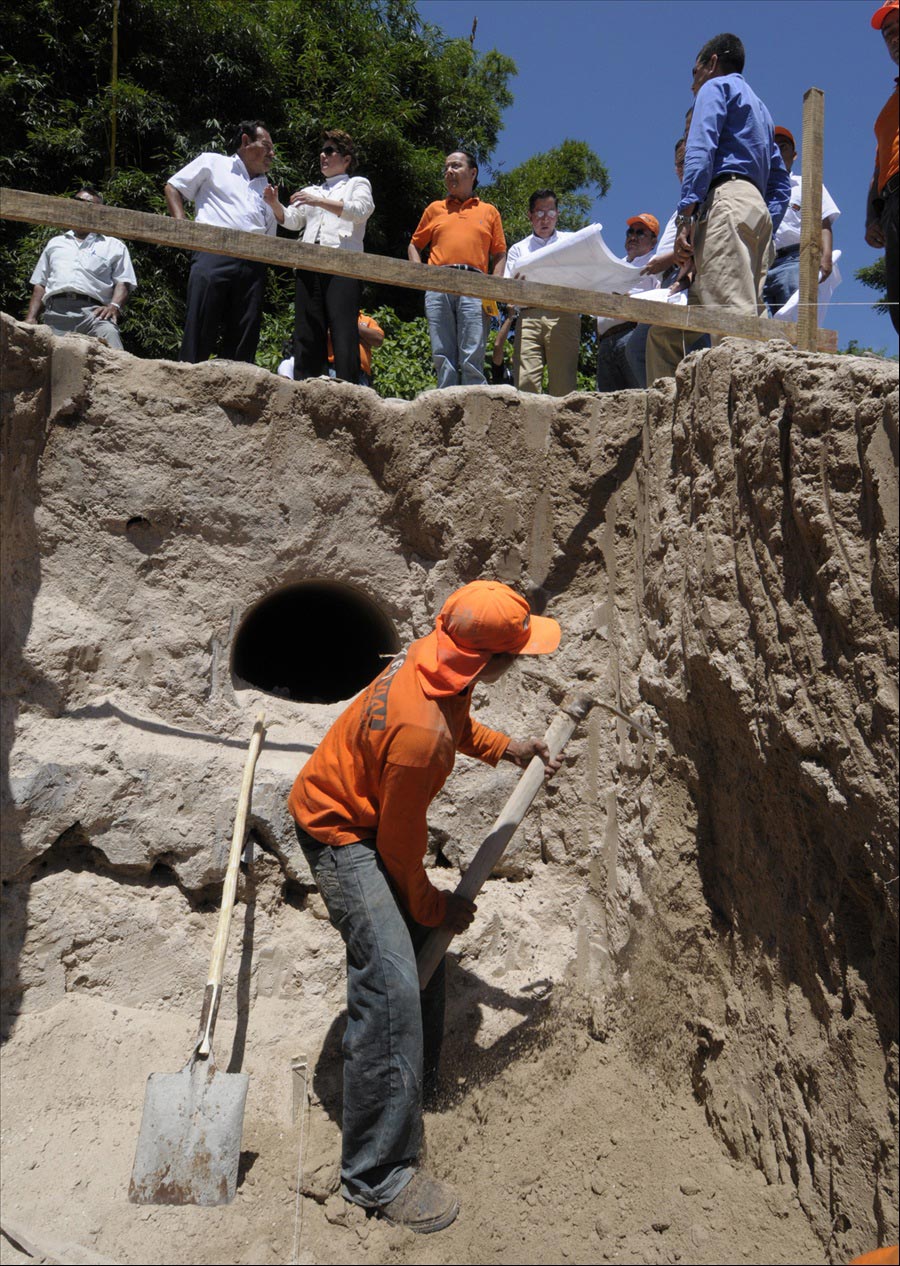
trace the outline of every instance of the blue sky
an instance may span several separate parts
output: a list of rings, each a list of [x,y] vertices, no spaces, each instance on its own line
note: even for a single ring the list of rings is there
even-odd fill
[[[691,100],[690,73],[695,55],[708,37],[731,30],[746,44],[746,78],[768,106],[775,122],[791,129],[801,148],[797,166],[802,170],[802,113],[804,91],[813,86],[825,91],[825,183],[842,213],[835,226],[835,246],[843,251],[840,267],[843,278],[824,324],[838,330],[841,348],[853,337],[862,344],[897,352],[896,338],[889,318],[871,311],[872,293],[853,278],[854,271],[878,257],[863,241],[865,198],[874,163],[873,121],[893,89],[894,68],[880,35],[868,25],[877,0],[742,0],[726,5],[704,0],[418,0],[420,15],[452,37],[467,38],[477,16],[476,49],[495,48],[513,58],[520,73],[511,83],[516,102],[507,112],[493,164],[507,169],[569,137],[586,141],[605,162],[613,182],[609,195],[595,204],[594,219],[604,224],[604,237],[615,251],[623,248],[625,218],[649,210],[664,224],[674,208],[679,191],[672,167],[672,150]]]

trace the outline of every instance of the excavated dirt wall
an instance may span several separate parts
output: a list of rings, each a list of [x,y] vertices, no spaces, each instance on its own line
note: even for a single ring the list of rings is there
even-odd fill
[[[568,749],[567,769],[527,818],[458,951],[447,1067],[508,1043],[546,1022],[546,991],[584,996],[591,1038],[621,1044],[666,1097],[687,1085],[728,1154],[779,1190],[793,1190],[831,1261],[897,1234],[896,1082],[898,405],[895,370],[878,362],[730,343],[686,361],[675,385],[615,396],[525,397],[507,388],[434,392],[408,404],[334,382],[291,383],[244,365],[151,363],[3,319],[4,1024],[12,1053],[30,1018],[84,995],[105,1006],[189,1017],[198,1007],[245,748],[256,711],[266,708],[268,732],[256,778],[250,827],[255,856],[243,878],[223,1025],[234,1025],[236,1046],[276,1012],[318,1060],[320,1101],[333,1095],[333,1023],[342,1006],[342,954],[295,845],[283,802],[292,778],[342,705],[296,701],[251,687],[234,672],[234,648],[247,616],[272,596],[315,581],[298,613],[298,652],[328,675],[358,652],[341,647],[321,594],[374,605],[389,644],[422,635],[448,592],[480,574],[517,585],[564,626],[563,646],[553,660],[525,663],[476,704],[495,727],[539,734],[573,685],[638,715],[657,737],[652,744],[596,708]],[[431,816],[436,881],[453,884],[517,777],[461,761]]]

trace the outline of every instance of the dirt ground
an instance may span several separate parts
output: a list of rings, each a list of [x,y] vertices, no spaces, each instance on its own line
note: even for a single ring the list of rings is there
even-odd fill
[[[726,1157],[687,1090],[672,1090],[638,1067],[613,1026],[607,1033],[580,1008],[532,993],[524,1016],[486,1049],[450,1038],[445,1059],[447,1102],[426,1118],[429,1165],[459,1190],[463,1210],[452,1228],[427,1238],[389,1227],[335,1195],[339,1136],[334,1118],[339,1071],[337,1025],[304,1076],[291,1068],[304,1042],[292,1032],[284,1005],[270,1000],[257,1004],[244,1064],[250,1075],[239,1189],[233,1205],[213,1209],[133,1206],[126,1198],[148,1071],[177,1071],[190,1048],[195,1025],[183,1015],[124,1008],[76,992],[48,1010],[21,1016],[3,1058],[3,1222],[25,1231],[33,1247],[52,1250],[44,1260],[135,1263],[520,1263],[545,1262],[819,1263],[827,1260],[790,1188],[767,1186],[761,1174]],[[0,1263],[33,1261],[5,1236],[0,1241]],[[298,1174],[308,1195],[296,1200]],[[227,1030],[216,1045],[227,1053]]]

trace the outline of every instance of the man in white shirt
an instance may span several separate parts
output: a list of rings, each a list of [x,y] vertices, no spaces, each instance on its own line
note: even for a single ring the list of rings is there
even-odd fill
[[[598,344],[597,375],[597,392],[608,392],[638,388],[642,385],[632,369],[629,359],[629,350],[632,339],[638,339],[640,347],[631,349],[631,358],[642,362],[649,327],[632,322],[622,322],[614,318],[597,318]],[[624,260],[640,269],[649,263],[656,249],[659,231],[659,221],[651,213],[642,213],[627,219]],[[646,274],[642,276],[636,275],[636,283],[629,293],[659,287],[658,278]]]
[[[119,350],[123,347],[118,328],[118,322],[131,290],[137,283],[129,252],[123,241],[99,233],[70,230],[64,234],[53,237],[44,248],[30,279],[33,289],[25,320],[36,324],[42,313],[42,323],[56,334],[78,333],[104,339],[108,345]],[[74,197],[82,202],[103,204],[102,196],[91,188],[81,188]]]
[[[763,296],[770,313],[776,313],[799,288],[799,251],[801,224],[802,177],[793,173],[792,166],[796,157],[795,139],[789,130],[779,126],[774,129],[775,141],[789,174],[791,187],[789,204],[773,240],[775,260],[768,270]],[[822,189],[822,212],[820,282],[830,276],[833,268],[833,239],[832,224],[841,214],[824,185]]]
[[[519,309],[514,346],[513,376],[517,389],[522,392],[541,393],[544,364],[548,371],[548,395],[563,396],[575,390],[580,339],[580,318],[579,314],[529,308]],[[571,236],[568,232],[557,231],[558,201],[556,194],[551,189],[540,189],[530,196],[528,217],[534,230],[530,236],[513,245],[508,252],[504,276],[515,278],[520,262],[534,251]]]
[[[195,202],[197,222],[254,233],[275,235],[277,221],[262,195],[268,184],[266,175],[274,159],[274,147],[265,124],[258,120],[238,123],[231,156],[205,152],[174,174],[165,186],[167,209],[174,219],[185,219],[184,199]],[[189,362],[205,362],[214,351],[224,358],[254,363],[259,338],[266,273],[265,264],[206,252],[195,252],[188,284],[186,317],[180,359]]]

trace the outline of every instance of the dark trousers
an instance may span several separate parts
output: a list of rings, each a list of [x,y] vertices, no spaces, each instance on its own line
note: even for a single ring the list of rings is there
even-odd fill
[[[295,293],[294,376],[297,380],[328,374],[327,338],[330,331],[334,355],[334,370],[337,378],[354,383],[358,383],[360,371],[358,326],[360,287],[357,279],[303,271],[296,271]]]
[[[198,252],[194,255],[188,283],[186,318],[179,360],[194,363],[206,361],[213,352],[228,359],[254,363],[259,339],[266,274],[265,264],[224,256]]]
[[[637,389],[640,385],[629,362],[627,354],[629,341],[638,327],[633,323],[628,323],[615,333],[611,331],[598,338],[597,379],[597,392],[612,392],[622,390]],[[646,334],[642,339],[646,343]]]
[[[771,316],[779,310],[799,288],[800,266],[799,245],[785,248],[777,253],[774,263],[769,267],[763,292],[763,297]]]

